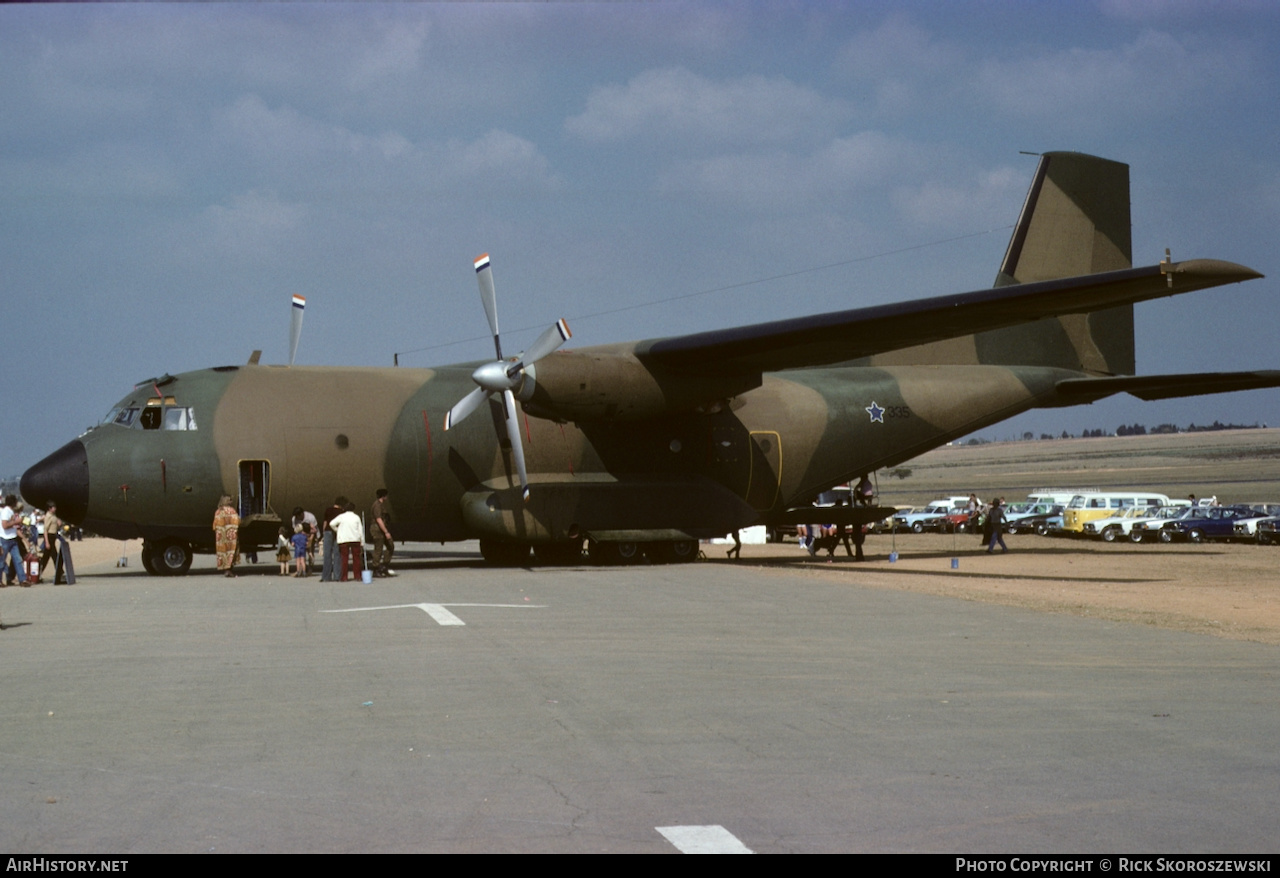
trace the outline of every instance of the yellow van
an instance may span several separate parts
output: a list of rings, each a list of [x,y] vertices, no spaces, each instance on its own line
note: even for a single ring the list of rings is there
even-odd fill
[[[1166,494],[1127,491],[1123,492],[1092,492],[1075,495],[1063,513],[1063,532],[1077,535],[1082,533],[1086,522],[1099,519],[1114,517],[1122,511],[1134,506],[1147,507],[1156,507],[1169,505],[1170,499]]]

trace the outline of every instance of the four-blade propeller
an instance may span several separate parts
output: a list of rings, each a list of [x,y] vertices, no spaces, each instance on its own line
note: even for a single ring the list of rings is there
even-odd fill
[[[520,481],[523,499],[528,500],[529,490],[515,397],[525,378],[525,369],[556,350],[572,336],[567,324],[562,318],[547,330],[525,351],[513,358],[507,359],[503,356],[498,325],[496,299],[489,255],[484,253],[474,262],[482,302],[494,340],[497,361],[481,365],[471,375],[478,386],[450,409],[445,418],[444,427],[446,431],[463,420],[492,395],[501,394],[506,430]]]

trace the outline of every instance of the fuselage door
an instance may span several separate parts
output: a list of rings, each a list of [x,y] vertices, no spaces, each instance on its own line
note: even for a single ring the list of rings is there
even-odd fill
[[[269,491],[270,463],[264,460],[240,460],[239,465],[240,497],[238,506],[241,519],[254,515],[262,515],[267,512]]]

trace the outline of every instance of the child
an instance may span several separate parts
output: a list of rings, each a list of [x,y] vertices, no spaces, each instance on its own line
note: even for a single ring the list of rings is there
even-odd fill
[[[280,576],[288,575],[289,560],[292,554],[292,545],[286,527],[280,527],[276,548],[277,549],[276,558],[280,565]]]
[[[295,575],[298,578],[304,578],[308,575],[307,570],[307,536],[304,532],[303,525],[298,524],[294,526],[294,534],[291,539],[297,571]]]

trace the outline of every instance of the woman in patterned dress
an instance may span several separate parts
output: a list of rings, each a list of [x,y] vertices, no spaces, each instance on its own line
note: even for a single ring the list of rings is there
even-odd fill
[[[238,527],[241,520],[228,495],[223,495],[220,499],[212,524],[215,534],[217,569],[225,572],[225,577],[235,578],[234,566],[238,559]]]

